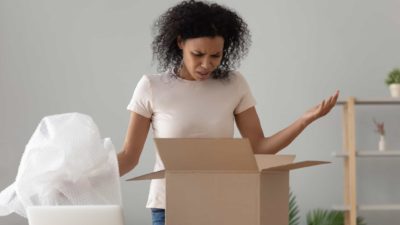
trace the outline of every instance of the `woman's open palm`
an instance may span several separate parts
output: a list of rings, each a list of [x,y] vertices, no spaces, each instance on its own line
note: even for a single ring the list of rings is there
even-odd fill
[[[333,95],[325,99],[319,104],[313,107],[306,112],[303,116],[306,122],[310,123],[321,117],[325,116],[326,114],[330,112],[330,111],[335,105],[337,101],[339,95],[339,91],[336,91]]]

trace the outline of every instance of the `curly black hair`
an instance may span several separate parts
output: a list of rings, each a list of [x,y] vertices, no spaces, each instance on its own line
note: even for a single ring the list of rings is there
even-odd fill
[[[232,10],[218,4],[201,1],[190,0],[184,1],[170,8],[155,21],[153,28],[154,39],[152,43],[153,55],[159,62],[159,70],[165,71],[171,68],[175,70],[181,65],[182,57],[182,50],[178,47],[177,38],[180,37],[184,40],[192,38],[203,37],[211,37],[220,36],[224,38],[223,56],[219,67],[213,71],[212,78],[219,79],[228,77],[229,72],[236,68],[240,64],[240,60],[247,55],[249,47],[251,43],[251,36],[246,23],[237,13]]]

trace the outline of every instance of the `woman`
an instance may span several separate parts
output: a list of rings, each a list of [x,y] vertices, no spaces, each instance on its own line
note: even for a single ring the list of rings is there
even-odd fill
[[[321,103],[308,111],[288,127],[269,137],[264,136],[255,107],[255,101],[243,76],[234,69],[246,54],[250,43],[250,37],[247,25],[235,12],[220,5],[197,1],[184,1],[164,12],[156,22],[154,26],[156,33],[152,46],[154,55],[158,61],[162,73],[154,75],[145,75],[138,83],[128,107],[131,112],[129,125],[123,149],[118,155],[120,174],[122,176],[134,168],[137,164],[151,124],[155,137],[166,138],[220,138],[233,137],[235,121],[242,136],[249,139],[255,153],[262,154],[275,154],[293,141],[310,123],[327,114],[336,103],[338,96],[338,92]],[[153,180],[151,184],[147,207],[152,209],[153,225],[159,225],[164,224],[165,208],[165,185],[164,180]],[[158,154],[154,170],[162,170],[163,166]]]

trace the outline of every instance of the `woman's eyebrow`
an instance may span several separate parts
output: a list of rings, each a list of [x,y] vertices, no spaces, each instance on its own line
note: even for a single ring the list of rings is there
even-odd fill
[[[206,54],[203,52],[198,50],[194,50],[191,52],[198,54]],[[222,51],[219,51],[217,52],[210,55],[217,55],[222,53]]]

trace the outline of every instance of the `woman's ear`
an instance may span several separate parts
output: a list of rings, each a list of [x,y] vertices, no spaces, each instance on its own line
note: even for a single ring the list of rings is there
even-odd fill
[[[182,50],[183,48],[184,42],[182,38],[180,37],[182,36],[178,36],[177,39],[177,43],[178,47]]]

